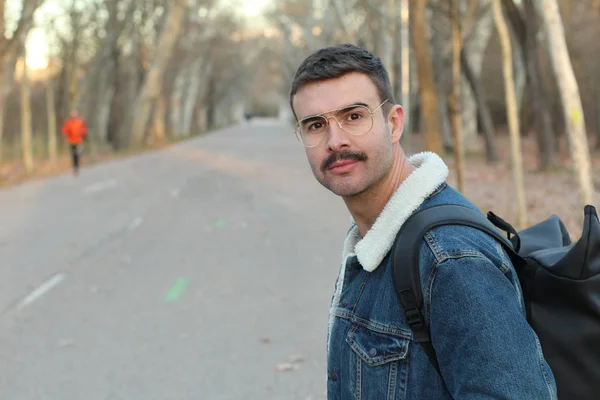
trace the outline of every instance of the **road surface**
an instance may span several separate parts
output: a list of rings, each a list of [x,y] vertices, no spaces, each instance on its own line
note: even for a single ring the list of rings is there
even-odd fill
[[[314,400],[325,398],[325,344],[328,307],[340,260],[342,243],[350,219],[342,201],[321,187],[312,176],[303,151],[288,127],[271,120],[257,120],[212,133],[164,150],[84,168],[78,179],[67,173],[50,179],[29,182],[0,191],[0,400],[199,400],[253,399]]]

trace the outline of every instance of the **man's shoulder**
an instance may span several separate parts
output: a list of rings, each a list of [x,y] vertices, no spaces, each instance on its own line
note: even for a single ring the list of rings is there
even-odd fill
[[[425,234],[423,244],[425,248],[429,250],[438,262],[451,258],[457,258],[471,256],[488,258],[494,263],[504,263],[505,259],[500,244],[492,237],[488,234],[476,228],[468,226],[455,224],[453,225],[444,225],[433,228]],[[481,211],[463,195],[448,185],[436,195],[430,198],[425,201],[419,209],[422,209],[434,206],[447,204],[464,206],[479,212]],[[425,250],[422,246],[422,252]]]

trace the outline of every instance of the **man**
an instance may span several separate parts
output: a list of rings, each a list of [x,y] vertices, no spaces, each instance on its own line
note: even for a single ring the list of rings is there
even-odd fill
[[[76,110],[71,111],[70,118],[66,120],[62,127],[62,133],[66,138],[70,145],[71,150],[73,173],[76,177],[78,175],[79,169],[80,154],[83,146],[82,142],[86,138],[87,132],[87,126]]]
[[[296,135],[305,148],[307,158],[316,179],[325,187],[343,199],[354,221],[345,239],[342,264],[331,304],[327,345],[328,399],[407,399],[556,399],[556,388],[552,372],[543,357],[536,335],[527,322],[517,275],[507,256],[496,241],[480,231],[464,226],[440,226],[426,233],[418,256],[424,303],[422,311],[429,327],[440,370],[439,375],[420,344],[414,342],[392,282],[389,252],[399,229],[407,218],[418,209],[439,204],[459,204],[474,208],[473,204],[446,183],[448,168],[438,155],[426,152],[407,157],[399,143],[403,130],[404,109],[395,103],[388,75],[379,58],[356,46],[345,44],[322,49],[311,55],[301,64],[293,80],[289,103],[297,119]]]

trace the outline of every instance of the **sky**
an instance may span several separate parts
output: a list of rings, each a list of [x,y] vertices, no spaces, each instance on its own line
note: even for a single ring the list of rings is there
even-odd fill
[[[238,3],[240,3],[241,10],[244,15],[251,18],[259,16],[265,9],[268,6],[272,3],[272,0],[238,0]]]
[[[30,32],[27,39],[27,65],[32,69],[41,69],[46,67],[48,62],[48,43],[47,38],[43,29],[39,27],[34,27]],[[247,17],[250,21],[254,20],[258,23],[261,15],[269,5],[273,4],[273,0],[221,0],[221,7],[228,8],[233,8],[239,11],[241,15]],[[37,23],[48,18],[50,15],[62,14],[64,0],[45,0],[43,4],[36,13],[35,17]],[[12,19],[15,20],[20,10],[16,8],[16,2],[8,1],[6,11],[8,22]],[[9,23],[7,29],[10,29],[14,26]],[[11,2],[15,8],[11,9]]]

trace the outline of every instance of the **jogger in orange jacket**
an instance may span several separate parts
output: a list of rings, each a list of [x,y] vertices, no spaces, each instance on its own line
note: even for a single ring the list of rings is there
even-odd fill
[[[87,127],[83,119],[79,115],[77,111],[73,110],[69,119],[65,121],[62,127],[62,133],[66,138],[70,145],[71,149],[73,171],[74,175],[78,175],[79,169],[80,153],[82,144],[87,134]]]

